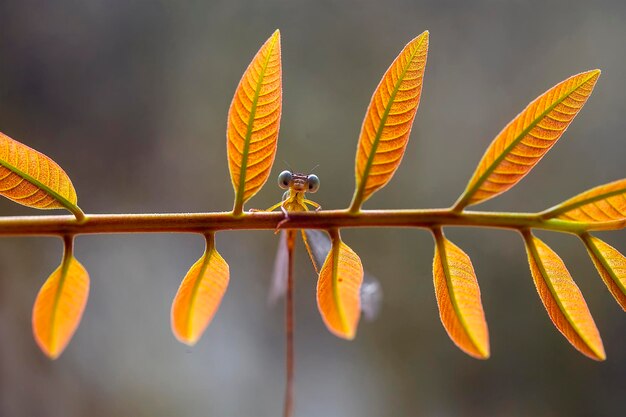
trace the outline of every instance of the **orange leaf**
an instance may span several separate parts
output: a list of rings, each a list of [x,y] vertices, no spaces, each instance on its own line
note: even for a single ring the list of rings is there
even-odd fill
[[[355,161],[356,187],[350,211],[358,211],[362,203],[376,191],[388,183],[399,166],[405,151],[420,99],[427,57],[429,40],[429,32],[425,31],[406,45],[388,69],[374,92],[362,125]]]
[[[601,240],[588,234],[581,235],[581,237],[595,266],[612,295],[625,312],[626,310],[626,257],[614,248]]]
[[[440,230],[435,230],[434,234],[436,242],[433,271],[435,290],[441,320],[449,336],[458,347],[469,355],[478,359],[487,359],[490,355],[488,328],[485,318],[480,295],[480,291],[472,263],[468,255],[455,245],[444,237]]]
[[[52,359],[56,359],[63,351],[71,339],[79,324],[87,302],[90,283],[88,274],[84,267],[73,257],[71,243],[66,243],[66,249],[62,263],[49,277],[40,290],[34,304],[32,316],[32,323],[34,338],[43,352]]]
[[[551,88],[532,102],[500,132],[490,145],[479,164],[465,191],[454,206],[455,210],[460,210],[467,206],[485,201],[507,191],[524,178],[559,139],[590,96],[600,74],[600,70],[592,70],[571,77]]]
[[[332,247],[320,271],[317,287],[317,304],[323,320],[330,332],[339,337],[350,340],[355,337],[356,331],[360,316],[360,290],[363,278],[363,268],[359,257],[340,239],[339,233],[331,233],[332,241]]]
[[[77,196],[71,181],[62,168],[47,156],[5,135],[0,132],[0,194],[18,203],[29,207],[41,209],[52,209],[65,208],[82,219],[83,214],[76,204]]]
[[[172,331],[178,340],[190,346],[197,342],[212,319],[218,308],[229,283],[229,266],[215,249],[214,234],[207,235],[206,253],[190,268],[183,280],[173,301],[171,313],[171,319]]]
[[[617,221],[621,221],[626,220],[626,179],[622,179],[608,184],[602,185],[586,191],[542,213],[542,217],[546,219],[553,218],[591,223]]]
[[[229,109],[227,131],[227,148],[230,174],[235,193],[234,213],[240,214],[246,201],[259,191],[268,178],[276,153],[282,104],[282,80],[280,34],[277,29],[258,52],[246,70],[237,88]]]
[[[585,301],[578,287],[571,277],[561,258],[544,243],[528,232],[524,237],[531,271],[536,288],[551,320],[557,328],[577,350],[594,360],[605,360],[606,357],[601,338]]]

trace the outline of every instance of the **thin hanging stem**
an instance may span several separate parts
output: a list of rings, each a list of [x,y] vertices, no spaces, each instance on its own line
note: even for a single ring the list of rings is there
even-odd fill
[[[288,230],[287,235],[288,261],[288,271],[285,310],[286,351],[286,388],[285,392],[284,417],[291,417],[293,413],[294,372],[294,286],[293,271],[295,250],[295,242],[296,230]]]

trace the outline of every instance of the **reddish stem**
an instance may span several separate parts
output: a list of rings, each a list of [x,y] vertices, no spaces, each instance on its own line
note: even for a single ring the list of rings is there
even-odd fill
[[[295,240],[296,230],[288,230],[287,235],[288,261],[288,275],[286,297],[285,324],[286,336],[286,384],[284,410],[284,417],[291,417],[293,413],[294,372],[294,284],[293,273]]]

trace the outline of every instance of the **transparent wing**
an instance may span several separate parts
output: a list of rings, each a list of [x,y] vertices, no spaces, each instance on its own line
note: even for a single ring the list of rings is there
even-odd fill
[[[382,287],[378,279],[366,271],[365,271],[360,294],[361,296],[361,309],[366,320],[371,321],[377,317],[381,308],[383,296]],[[331,241],[329,235],[324,231],[313,229],[305,229],[302,232],[304,242],[316,272],[318,273],[326,258],[331,249]]]
[[[272,305],[276,304],[278,300],[284,296],[287,288],[288,274],[288,257],[287,234],[284,230],[280,234],[279,243],[274,263],[270,290],[268,294],[268,303]]]
[[[364,318],[368,321],[372,321],[378,317],[382,306],[383,296],[382,286],[377,278],[365,271],[360,293],[361,297],[361,308]]]
[[[306,229],[302,231],[303,239],[309,255],[315,269],[318,274],[327,256],[331,249],[331,241],[329,235],[324,231],[313,229]]]

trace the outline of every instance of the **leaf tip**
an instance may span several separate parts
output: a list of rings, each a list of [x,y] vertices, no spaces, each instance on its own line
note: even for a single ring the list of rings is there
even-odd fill
[[[280,48],[281,38],[280,29],[277,28],[272,34],[269,39],[268,38],[267,44],[271,45],[275,45],[278,44]]]
[[[586,356],[595,361],[601,362],[606,360],[606,354],[601,338],[596,339],[598,340],[588,341],[589,352],[582,352]]]
[[[357,326],[352,327],[348,326],[344,327],[346,328],[340,329],[335,329],[329,328],[334,335],[338,337],[347,341],[351,341],[355,339]]]
[[[595,360],[601,362],[606,360],[606,354],[604,349],[603,346],[600,346],[600,350],[598,352],[594,352],[597,356],[593,358]]]
[[[277,28],[273,33],[270,39],[271,43],[276,46],[277,46],[277,50],[278,56],[280,56],[281,42],[281,36],[280,29]]]
[[[202,333],[196,333],[194,336],[194,333],[185,330],[185,326],[181,322],[180,316],[184,314],[179,311],[180,307],[176,298],[172,305],[170,316],[171,329],[173,334],[178,341],[190,347],[195,345],[199,339],[199,338]]]
[[[341,317],[338,321],[337,318],[328,317],[334,313],[328,312],[328,308],[318,294],[317,300],[318,308],[322,316],[323,321],[330,333],[339,338],[347,341],[351,341],[355,339],[358,326],[359,317],[358,316],[353,324],[352,324],[341,321]]]
[[[48,359],[55,360],[59,357],[62,352],[64,347],[62,347],[57,344],[49,344],[40,337],[39,333],[36,329],[36,325],[33,320],[33,336],[37,345],[42,352]]]
[[[472,340],[474,349],[469,350],[469,349],[462,348],[462,350],[469,354],[471,356],[476,359],[482,360],[486,360],[490,358],[491,353],[490,352],[490,344],[489,339],[487,333],[486,337],[480,338],[475,338]]]
[[[178,329],[174,323],[174,316],[172,313],[172,332],[176,339],[180,342],[190,347],[195,346],[199,339],[202,333],[198,333],[194,335],[185,334]]]
[[[333,324],[328,322],[324,320],[325,325],[331,334],[339,338],[347,341],[351,341],[355,339],[356,335],[356,330],[351,329],[347,328],[339,329],[333,326]]]
[[[413,44],[417,44],[420,45],[420,48],[428,50],[429,42],[429,36],[430,34],[428,30],[426,30],[414,38],[409,42],[409,45]]]
[[[594,87],[601,74],[601,70],[599,69],[594,69],[581,73],[586,75],[589,77],[587,81],[592,83]]]

